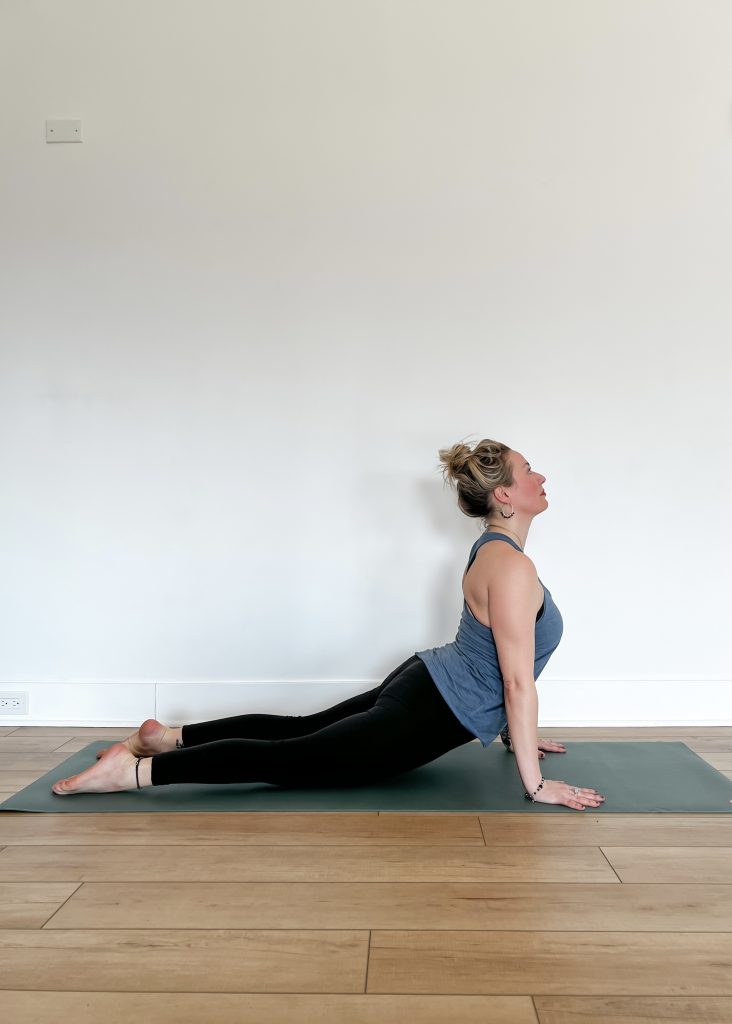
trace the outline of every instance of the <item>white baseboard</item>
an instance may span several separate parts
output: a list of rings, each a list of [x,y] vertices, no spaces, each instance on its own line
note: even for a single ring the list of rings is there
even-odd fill
[[[0,690],[28,693],[28,715],[0,715],[0,726],[116,727],[134,728],[147,718],[155,718],[171,726],[251,713],[294,715],[314,713],[380,685],[381,680],[350,681],[119,683],[0,683]],[[653,727],[676,726],[717,727],[732,726],[732,688],[730,680],[539,680],[539,727]]]

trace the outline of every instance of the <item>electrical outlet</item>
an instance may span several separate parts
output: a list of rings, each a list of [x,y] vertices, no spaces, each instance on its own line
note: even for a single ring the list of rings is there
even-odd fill
[[[0,693],[0,717],[12,715],[28,715],[28,692],[7,692],[5,693]]]

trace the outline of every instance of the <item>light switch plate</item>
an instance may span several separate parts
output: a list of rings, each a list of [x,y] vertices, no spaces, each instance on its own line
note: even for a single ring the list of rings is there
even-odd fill
[[[81,120],[76,120],[46,120],[46,141],[50,143],[57,142],[81,142]]]

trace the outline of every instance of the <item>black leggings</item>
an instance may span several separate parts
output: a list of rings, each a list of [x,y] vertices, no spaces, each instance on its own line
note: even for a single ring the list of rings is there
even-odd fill
[[[454,715],[436,687],[424,663],[414,654],[374,689],[352,697],[326,710],[303,716],[251,714],[182,726],[182,748],[152,756],[151,779],[154,786],[185,782],[218,784],[222,783],[263,782],[286,787],[324,786],[329,787],[368,785],[418,767],[475,738]]]

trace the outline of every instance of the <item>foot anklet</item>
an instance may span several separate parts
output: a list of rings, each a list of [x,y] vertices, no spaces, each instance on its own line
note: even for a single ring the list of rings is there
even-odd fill
[[[136,766],[135,766],[137,786],[138,789],[141,789],[139,778],[139,764],[143,757],[138,757],[136,761]]]

